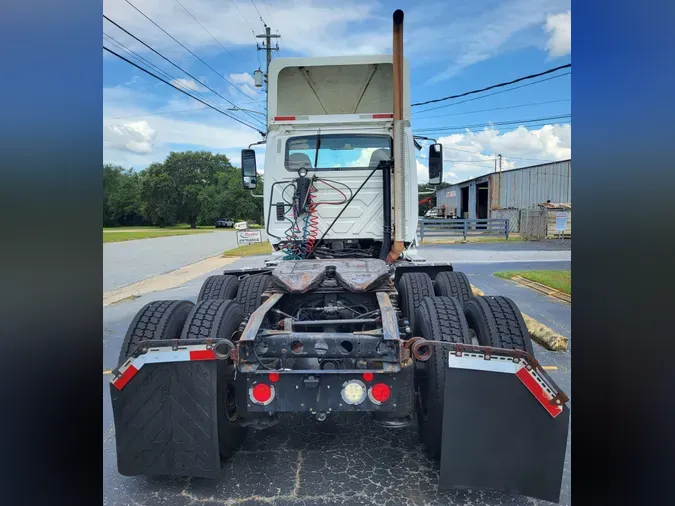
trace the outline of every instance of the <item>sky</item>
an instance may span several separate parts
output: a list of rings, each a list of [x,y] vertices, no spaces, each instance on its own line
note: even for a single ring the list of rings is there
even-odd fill
[[[128,58],[147,67],[174,85],[218,104],[220,108],[237,107],[256,112],[229,111],[235,118],[264,130],[264,92],[254,86],[253,71],[264,66],[265,52],[257,51],[255,35],[264,32],[263,21],[281,36],[275,57],[390,54],[392,50],[392,13],[397,7],[404,10],[404,53],[410,65],[412,103],[420,102],[490,86],[571,62],[570,0],[483,0],[443,2],[340,0],[104,0],[104,15],[191,74],[186,75],[113,24],[103,20],[103,45]],[[571,158],[571,68],[505,88],[413,108],[412,132],[437,139],[444,147],[444,181],[454,183],[494,171],[497,155],[502,154],[502,170]],[[164,159],[171,151],[204,150],[227,155],[238,166],[241,149],[262,139],[258,132],[209,108],[103,50],[104,162],[139,170]],[[420,182],[427,181],[427,151],[418,151],[417,166]],[[256,147],[259,168],[264,158],[264,146]],[[182,47],[147,18],[151,19],[186,48]]]

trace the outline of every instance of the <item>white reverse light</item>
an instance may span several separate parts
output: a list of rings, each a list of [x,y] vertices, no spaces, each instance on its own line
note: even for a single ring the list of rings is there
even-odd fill
[[[348,404],[353,405],[357,405],[361,403],[365,400],[367,394],[367,390],[365,384],[358,380],[351,380],[343,383],[343,388],[341,394],[344,401]]]

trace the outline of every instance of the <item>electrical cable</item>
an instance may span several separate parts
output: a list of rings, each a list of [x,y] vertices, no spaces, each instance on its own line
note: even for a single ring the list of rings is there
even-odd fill
[[[212,67],[183,44],[170,34],[142,11],[137,7],[129,0],[123,0],[127,3],[132,7],[144,17],[163,32],[187,51],[193,56],[219,76],[222,79],[232,86],[238,91],[245,95],[248,99],[250,96],[227,79],[219,72]]]
[[[131,61],[112,50],[104,46],[103,49],[107,51],[142,71],[161,81],[175,89],[200,102],[214,110],[258,132],[264,137],[266,135],[254,126],[253,126],[237,118],[230,115],[208,103],[165,80],[155,74]]]
[[[509,106],[499,107],[480,110],[465,111],[461,112],[444,114],[429,116],[421,117],[417,117],[416,121],[441,117],[446,117],[485,112],[489,112],[499,110],[503,110],[516,108],[529,107],[539,105],[544,105],[554,103],[558,103],[568,101],[572,99],[563,99],[539,102]],[[425,111],[419,111],[422,112],[427,112]]]
[[[457,105],[485,98],[499,94],[534,85],[565,76],[571,74],[571,72],[561,74],[540,80],[531,83],[527,83],[504,90],[499,91],[481,96],[461,101],[443,105],[427,109],[413,112],[414,114],[426,112]]]
[[[493,85],[481,89],[473,90],[456,95],[449,96],[411,104],[412,107],[430,104],[448,100],[450,99],[459,98],[469,95],[479,93],[493,89],[510,85],[524,80],[528,80],[558,71],[565,68],[571,68],[571,64],[572,63],[560,66],[538,73],[518,78],[514,80]]]
[[[143,45],[163,59],[183,73],[221,98],[231,105],[236,107],[236,104],[216,91],[212,88],[185,70],[168,58],[139,38],[111,19],[104,14],[103,15],[104,19],[111,23],[119,29]],[[263,123],[261,119],[246,111],[242,111],[248,116],[260,123],[263,127]]]
[[[553,120],[570,118],[571,114],[545,117],[498,122],[494,122],[478,124],[458,126],[448,127],[430,127],[416,130],[416,131],[425,133],[449,130],[457,130],[505,125],[509,125],[526,123],[539,122]]]
[[[179,0],[175,0],[185,12],[193,18],[202,28],[208,34],[214,39],[214,41],[218,43],[230,56],[234,58],[234,55],[228,51],[221,42],[207,30],[201,22],[186,8],[183,5]]]
[[[308,259],[311,255],[322,242],[327,234],[349,205],[377,170],[380,170],[380,166],[382,162],[377,167],[373,169],[367,177],[362,183],[356,191],[346,203],[337,215],[323,234],[312,250],[307,254]]]

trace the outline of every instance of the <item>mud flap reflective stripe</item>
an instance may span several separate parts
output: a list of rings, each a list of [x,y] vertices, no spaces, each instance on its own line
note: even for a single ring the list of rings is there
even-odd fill
[[[522,360],[514,362],[512,357],[491,356],[487,361],[484,355],[467,353],[449,353],[445,385],[439,489],[464,488],[489,489],[518,494],[555,502],[559,500],[567,442],[569,419],[569,408],[549,403],[555,393],[537,372],[527,368]]]
[[[212,347],[208,347],[205,345],[192,345],[175,349],[169,346],[165,347],[152,348],[146,352],[136,357],[132,357],[125,362],[118,370],[111,380],[111,384],[119,390],[123,389],[145,364],[154,363],[182,362],[186,361],[209,360],[216,360],[216,356]]]

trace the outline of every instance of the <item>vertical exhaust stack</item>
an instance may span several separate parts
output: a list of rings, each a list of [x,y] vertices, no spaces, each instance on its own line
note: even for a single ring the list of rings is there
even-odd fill
[[[404,228],[405,218],[405,185],[404,154],[403,95],[403,24],[404,12],[399,9],[393,13],[393,115],[394,122],[393,143],[394,173],[394,241],[386,259],[387,263],[395,262],[404,250],[405,232]]]

